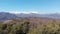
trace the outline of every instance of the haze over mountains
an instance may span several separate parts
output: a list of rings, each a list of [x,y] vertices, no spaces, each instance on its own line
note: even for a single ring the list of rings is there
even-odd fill
[[[42,17],[46,18],[44,17],[51,18],[56,18],[60,19],[60,14],[56,13],[52,14],[45,14],[33,13],[26,13],[28,14],[24,13],[20,13],[16,14],[7,12],[0,12],[0,20],[10,19],[14,18],[23,17]]]

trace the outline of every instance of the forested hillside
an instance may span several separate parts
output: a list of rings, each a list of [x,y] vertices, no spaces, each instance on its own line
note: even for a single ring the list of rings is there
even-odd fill
[[[35,17],[31,18],[33,17],[30,17],[26,18],[19,18],[6,20],[0,23],[0,34],[60,34],[60,20],[59,19],[55,19],[45,18],[37,18]]]

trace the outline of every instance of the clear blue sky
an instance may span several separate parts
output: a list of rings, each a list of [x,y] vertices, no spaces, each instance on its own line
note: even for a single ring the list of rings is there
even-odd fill
[[[12,11],[10,10],[16,11],[14,10],[19,11],[31,11],[44,12],[60,12],[60,0],[0,0],[0,11]]]

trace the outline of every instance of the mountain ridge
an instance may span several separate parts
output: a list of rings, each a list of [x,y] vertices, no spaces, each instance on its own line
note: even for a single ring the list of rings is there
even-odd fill
[[[57,13],[53,14],[40,14],[36,13],[24,14],[26,13],[15,14],[7,12],[0,12],[0,21],[3,20],[10,19],[14,18],[13,19],[20,17],[24,17],[22,18],[27,17],[42,17],[46,18],[44,17],[48,18],[52,18],[57,19],[55,18],[60,19],[60,14]]]

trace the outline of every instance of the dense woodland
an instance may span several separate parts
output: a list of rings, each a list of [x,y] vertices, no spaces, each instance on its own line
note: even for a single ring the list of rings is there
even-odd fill
[[[6,20],[0,23],[0,34],[60,34],[60,20],[58,19],[54,19],[42,18],[37,19],[39,18],[28,18],[30,19],[26,18],[19,18],[17,19],[12,19]],[[39,19],[39,23],[38,21]]]

